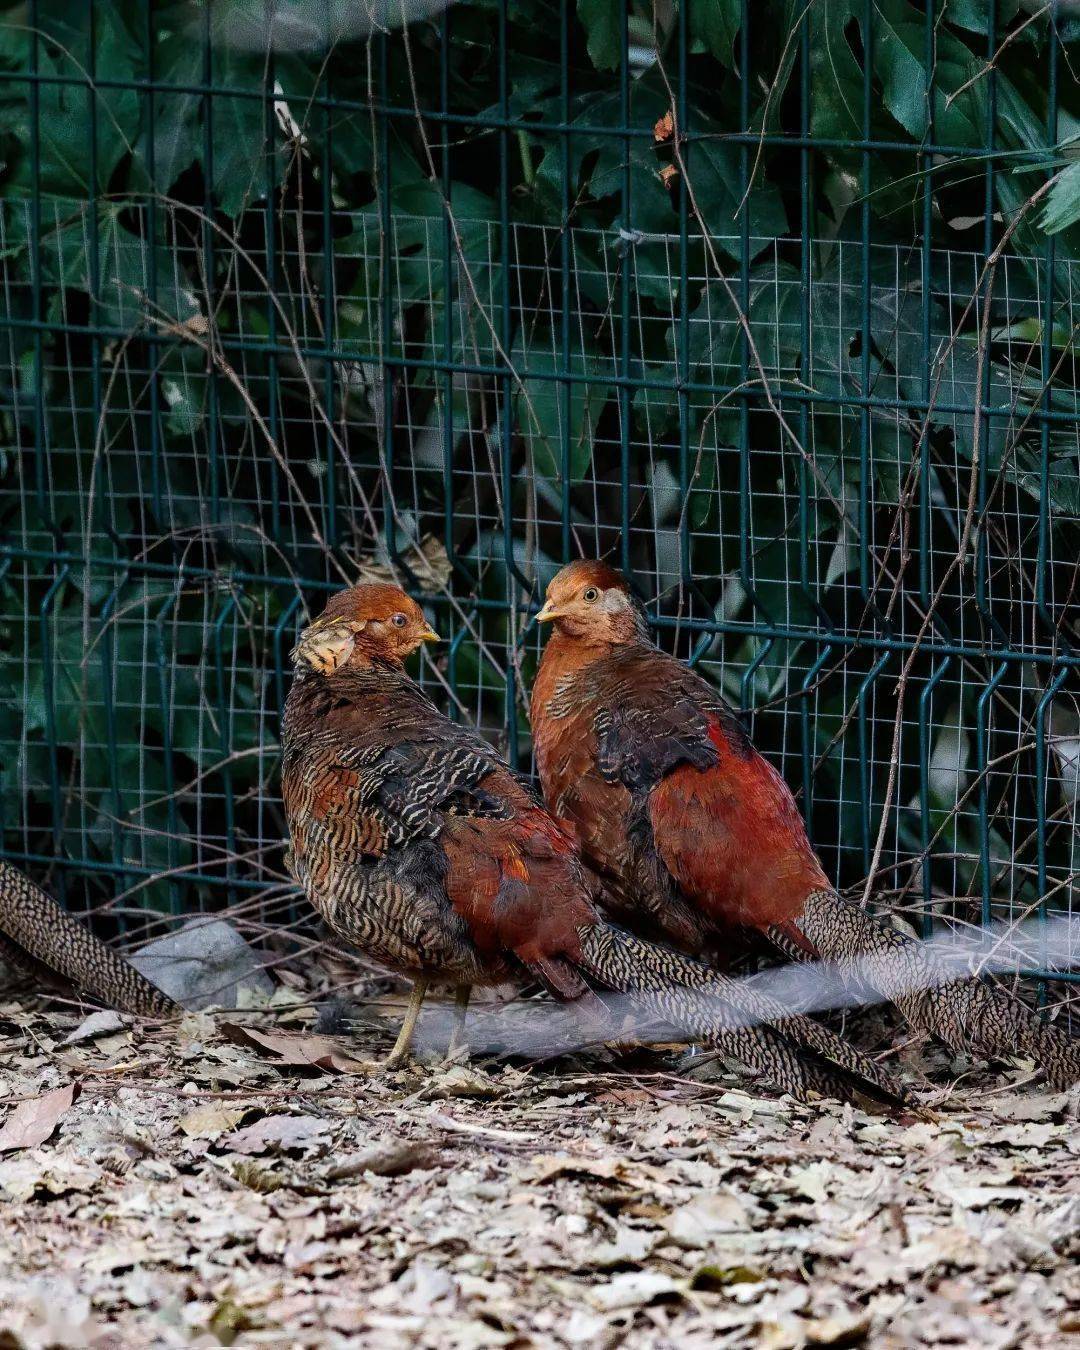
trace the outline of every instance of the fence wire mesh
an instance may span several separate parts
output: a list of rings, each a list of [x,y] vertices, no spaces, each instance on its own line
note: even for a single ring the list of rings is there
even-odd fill
[[[0,820],[4,853],[49,877],[68,902],[140,934],[165,917],[228,903],[264,923],[291,913],[276,776],[278,725],[294,631],[327,590],[363,576],[395,575],[430,606],[449,645],[423,662],[422,679],[457,717],[477,724],[528,770],[527,705],[539,642],[528,618],[550,573],[569,556],[603,554],[634,574],[663,644],[696,662],[747,715],[757,741],[795,789],[829,873],[932,926],[1074,909],[1080,854],[1079,634],[1080,422],[1074,344],[1080,309],[1069,129],[1076,126],[1080,22],[1069,7],[815,0],[784,4],[708,6],[463,5],[439,12],[326,5],[318,21],[289,5],[91,1],[77,17],[44,2],[0,10],[0,105],[8,115],[0,231],[3,332],[0,481]]]

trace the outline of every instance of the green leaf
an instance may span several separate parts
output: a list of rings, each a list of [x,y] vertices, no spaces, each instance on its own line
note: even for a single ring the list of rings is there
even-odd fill
[[[148,314],[175,323],[185,323],[201,315],[197,297],[187,285],[183,272],[175,267],[172,255],[160,244],[152,258],[147,243],[123,228],[124,203],[101,205],[95,219],[81,211],[75,219],[46,235],[42,244],[43,270],[51,282],[61,288],[74,288],[92,294],[95,280],[91,267],[94,238],[92,220],[96,219],[97,293],[99,320],[108,326],[131,329],[145,325]],[[151,263],[156,267],[157,286],[155,303],[150,303],[148,270]],[[63,317],[62,295],[56,294],[50,302],[50,311],[59,322]]]
[[[730,68],[734,67],[733,45],[741,24],[741,0],[699,0],[690,4],[688,12],[688,28],[691,41],[698,40],[720,61]]]
[[[166,193],[186,169],[201,158],[200,96],[185,92],[155,92],[153,96],[153,135],[151,139],[149,119],[145,119],[136,144],[134,186],[140,190],[155,190]],[[187,32],[170,33],[158,44],[155,54],[158,78],[163,85],[196,85],[202,77],[202,54],[200,46]]]
[[[276,184],[282,179],[281,129],[265,98],[249,96],[254,92],[266,92],[266,67],[263,55],[232,46],[226,32],[230,6],[214,6],[212,23],[213,83],[223,89],[209,100],[209,152],[213,197],[223,212],[235,218],[245,206],[265,196],[268,177]],[[154,95],[153,142],[146,119],[134,148],[137,170],[134,181],[139,190],[167,192],[186,169],[198,162],[206,169],[207,137],[207,101],[202,95],[183,92],[159,92]],[[203,80],[203,47],[186,27],[165,36],[156,49],[157,77],[162,84],[197,85]],[[292,88],[310,84],[304,68],[296,59],[283,55]],[[363,137],[356,137],[358,156],[363,163]],[[267,166],[268,141],[274,149],[274,162]],[[344,164],[353,164],[351,149]]]
[[[564,438],[568,440],[569,484],[578,483],[585,475],[592,461],[594,434],[599,417],[612,392],[606,380],[609,368],[591,349],[582,350],[581,338],[577,337],[564,365],[555,332],[545,326],[519,334],[511,357],[516,370],[535,374],[567,372],[578,377],[568,385],[552,379],[532,378],[527,374],[515,394],[516,423],[529,450],[534,473],[556,483],[562,480]]]
[[[1046,205],[1041,218],[1041,226],[1049,234],[1057,233],[1080,221],[1080,160],[1065,168],[1048,193]]]
[[[578,16],[586,31],[588,53],[595,67],[600,70],[614,69],[619,65],[622,43],[622,29],[626,14],[626,5],[619,0],[577,0]]]
[[[692,154],[688,159],[688,175],[706,226],[729,257],[738,258],[740,249],[741,213],[745,210],[749,214],[750,257],[755,258],[773,239],[787,231],[787,218],[782,199],[775,186],[759,179],[745,197],[739,152],[733,147],[715,141],[705,140],[694,145]]]
[[[37,182],[42,192],[65,198],[80,198],[105,191],[117,165],[130,147],[138,125],[138,94],[133,90],[99,89],[93,99],[86,90],[70,85],[48,83],[44,78],[39,90],[40,173]],[[40,55],[41,76],[68,77],[73,73],[68,62],[53,59],[47,52]],[[13,177],[13,183],[25,192],[32,188],[32,157],[27,153]],[[96,138],[91,136],[91,126],[96,124]],[[133,78],[133,71],[121,78]]]

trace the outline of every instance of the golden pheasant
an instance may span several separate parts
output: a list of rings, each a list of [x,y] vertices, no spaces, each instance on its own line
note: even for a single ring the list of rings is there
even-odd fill
[[[606,911],[640,933],[665,938],[688,952],[701,954],[740,929],[762,930],[786,954],[852,964],[917,1027],[934,1033],[950,1045],[988,1057],[1025,1053],[1042,1065],[1053,1082],[1064,1086],[1080,1077],[1080,1043],[1043,1021],[1021,1001],[994,984],[950,977],[926,947],[838,896],[821,868],[792,795],[780,775],[753,747],[734,713],[706,680],[652,644],[643,612],[623,577],[604,563],[580,560],[565,567],[552,581],[537,620],[554,624],[534,686],[531,717],[537,765],[548,807],[574,833],[585,861],[601,881]]]

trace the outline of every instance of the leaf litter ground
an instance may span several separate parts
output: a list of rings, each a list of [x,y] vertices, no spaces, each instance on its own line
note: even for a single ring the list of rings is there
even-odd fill
[[[681,1072],[676,1049],[629,1052],[604,1047],[540,1064],[486,1054],[519,1010],[535,1018],[537,1002],[470,1013],[471,1059],[442,1057],[450,1014],[436,1004],[421,1025],[432,1062],[387,1075],[372,1074],[371,1060],[388,1052],[401,999],[370,999],[361,1023],[317,1032],[310,998],[294,986],[258,1010],[191,1014],[177,1027],[143,1028],[118,1017],[10,994],[0,1008],[0,1346],[528,1347],[887,1346],[1059,1347],[1080,1338],[1080,1134],[1075,1096],[1048,1093],[1023,1066],[984,1074],[921,1043],[894,1055],[924,1109],[900,1119],[826,1101],[807,1108],[759,1087],[714,1061]],[[863,1043],[885,1034],[872,1013],[856,1029]]]

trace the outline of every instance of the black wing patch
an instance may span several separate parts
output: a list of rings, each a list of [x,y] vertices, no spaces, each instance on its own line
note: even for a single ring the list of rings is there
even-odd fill
[[[719,762],[719,753],[709,737],[709,720],[697,707],[682,698],[662,710],[635,708],[622,705],[604,709],[595,717],[594,728],[597,738],[597,762],[600,773],[606,780],[620,782],[633,792],[648,791],[679,765],[688,764],[700,769],[711,768]]]

